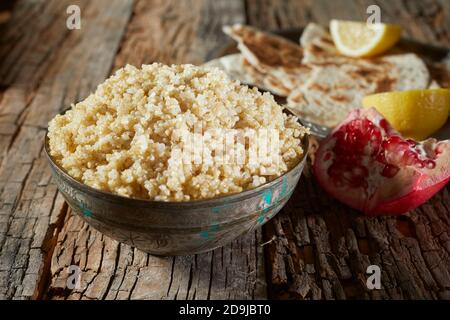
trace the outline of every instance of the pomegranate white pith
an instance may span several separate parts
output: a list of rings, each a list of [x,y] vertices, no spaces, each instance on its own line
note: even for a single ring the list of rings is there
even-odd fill
[[[337,199],[350,206],[371,215],[384,214],[401,214],[413,209],[428,200],[450,180],[450,140],[440,141],[430,139],[420,142],[402,138],[375,109],[358,109],[351,112],[346,120],[341,124],[325,139],[321,143],[316,155],[314,166],[314,172],[321,186],[329,193]]]

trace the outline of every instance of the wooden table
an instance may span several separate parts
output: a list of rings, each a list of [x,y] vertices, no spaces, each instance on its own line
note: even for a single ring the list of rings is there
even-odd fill
[[[382,21],[402,24],[407,34],[427,43],[448,46],[450,38],[450,0],[391,1],[295,0],[289,1],[225,0],[215,1],[189,0],[111,0],[77,1],[73,0],[31,1],[23,0],[1,6],[0,33],[0,223],[0,299],[46,298],[51,299],[258,299],[270,298],[321,299],[450,299],[450,190],[448,186],[426,204],[402,217],[366,218],[331,199],[318,187],[307,168],[293,197],[278,216],[262,228],[212,252],[193,256],[160,258],[150,255],[112,240],[91,228],[71,212],[51,180],[50,171],[43,153],[43,139],[48,121],[61,110],[83,99],[116,69],[128,63],[137,65],[154,62],[199,64],[215,56],[227,40],[221,29],[222,24],[246,23],[266,29],[298,27],[312,20],[326,25],[330,18],[365,19],[367,6],[375,2],[382,8]],[[382,271],[382,290],[369,290],[366,286],[366,267],[373,264],[380,266]],[[76,3],[81,9],[81,30],[66,29],[67,7]],[[69,265],[78,265],[82,271],[80,289],[69,290],[67,286]]]

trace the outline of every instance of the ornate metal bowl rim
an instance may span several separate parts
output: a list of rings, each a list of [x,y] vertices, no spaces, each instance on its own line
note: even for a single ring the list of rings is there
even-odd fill
[[[217,205],[217,202],[224,202],[229,203],[245,199],[260,191],[275,185],[287,175],[305,162],[309,148],[309,139],[308,135],[305,135],[302,140],[301,145],[304,152],[296,165],[275,179],[265,183],[255,188],[249,189],[241,192],[224,195],[212,198],[186,201],[165,201],[151,200],[140,198],[132,198],[123,196],[106,191],[99,190],[89,186],[77,180],[68,174],[52,157],[49,152],[48,130],[46,130],[45,136],[44,147],[45,153],[48,160],[57,171],[61,175],[72,184],[83,191],[95,197],[99,197],[104,198],[110,201],[126,203],[130,205],[145,206],[157,205],[162,206],[174,206],[178,207],[182,206],[201,205]]]

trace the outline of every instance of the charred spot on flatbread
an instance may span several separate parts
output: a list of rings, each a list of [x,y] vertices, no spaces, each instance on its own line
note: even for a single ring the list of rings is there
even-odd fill
[[[299,91],[290,95],[290,101],[296,104],[303,103],[305,102],[305,98],[303,93]]]
[[[343,94],[334,94],[330,96],[332,100],[334,100],[338,102],[349,102],[349,100],[348,96],[347,96]]]
[[[322,84],[318,83],[311,83],[308,88],[308,89],[317,90],[317,91],[325,93],[329,93],[330,91],[330,87],[327,85]]]
[[[357,78],[363,77],[367,78],[371,78],[378,77],[381,71],[373,68],[363,67],[361,67],[351,72],[354,77]]]
[[[396,81],[396,79],[388,77],[384,77],[379,80],[376,81],[376,87],[373,93],[378,93],[392,91]]]

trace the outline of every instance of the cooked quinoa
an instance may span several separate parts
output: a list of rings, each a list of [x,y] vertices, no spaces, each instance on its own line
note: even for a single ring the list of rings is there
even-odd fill
[[[298,123],[296,118],[285,114],[269,93],[261,93],[231,80],[221,70],[189,65],[166,65],[156,63],[149,65],[142,65],[141,69],[128,65],[121,69],[99,86],[94,93],[75,105],[63,115],[57,115],[49,124],[48,136],[51,156],[74,178],[94,188],[129,197],[166,201],[185,201],[210,198],[253,188],[273,179],[293,167],[303,155],[300,141],[307,130]],[[261,163],[256,165],[248,161],[231,163],[208,161],[183,161],[179,155],[184,145],[179,133],[193,133],[195,127],[200,125],[204,131],[211,129],[237,129],[241,130],[266,128],[278,130],[280,138],[278,160],[274,163]],[[202,147],[211,154],[213,148],[206,139]],[[248,142],[239,146],[248,153]]]

